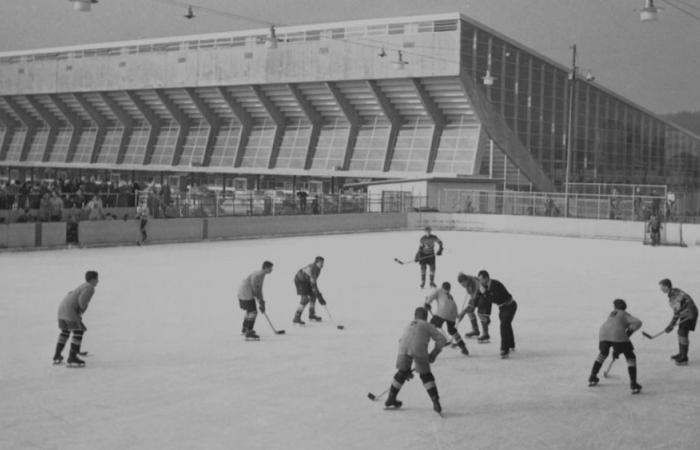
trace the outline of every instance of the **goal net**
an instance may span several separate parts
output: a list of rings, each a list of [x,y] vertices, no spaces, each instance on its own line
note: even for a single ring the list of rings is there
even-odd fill
[[[674,246],[686,247],[687,246],[683,239],[682,223],[677,223],[661,222],[661,227],[660,229],[658,243],[652,241],[652,232],[651,234],[649,222],[643,223],[644,231],[644,239],[643,241],[644,245],[651,245]]]

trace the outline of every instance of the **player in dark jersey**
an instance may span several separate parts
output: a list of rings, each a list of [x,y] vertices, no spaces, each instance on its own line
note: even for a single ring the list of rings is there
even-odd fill
[[[695,330],[698,318],[698,309],[693,300],[687,293],[677,288],[672,287],[672,282],[668,279],[664,279],[659,282],[661,291],[668,295],[669,305],[673,311],[673,318],[665,330],[666,334],[672,332],[677,322],[678,324],[678,331],[679,353],[670,357],[675,360],[677,365],[688,365],[689,332]]]
[[[501,350],[500,354],[503,359],[508,358],[510,351],[515,349],[515,342],[512,324],[517,308],[516,302],[506,288],[500,281],[490,278],[489,273],[485,270],[481,270],[478,274],[480,285],[480,291],[483,295],[479,302],[479,313],[480,317],[490,315],[490,304],[496,304],[499,308],[499,312],[501,343]],[[487,336],[487,327],[484,332]]]
[[[425,235],[420,238],[419,247],[414,260],[420,264],[421,278],[420,288],[424,288],[426,279],[426,267],[430,266],[430,287],[434,288],[437,287],[434,281],[435,277],[436,261],[436,255],[440,256],[444,249],[442,241],[435,235],[431,234],[431,229],[429,226],[424,228]],[[438,250],[434,251],[437,243]]]
[[[613,301],[614,309],[600,328],[599,335],[599,354],[594,363],[589,378],[589,386],[594,386],[598,384],[599,380],[597,375],[611,348],[613,349],[613,358],[616,359],[618,354],[624,354],[628,365],[628,372],[630,380],[630,386],[633,394],[639,393],[643,387],[637,383],[636,357],[633,346],[629,338],[632,334],[642,326],[642,322],[630,314],[626,312],[626,302],[620,298]]]
[[[660,245],[660,239],[661,237],[660,232],[663,225],[661,223],[659,219],[656,215],[652,215],[649,221],[647,226],[650,237],[651,245],[656,246]]]
[[[326,301],[318,289],[317,280],[324,265],[324,258],[320,256],[316,256],[314,262],[300,269],[296,274],[294,278],[294,282],[297,293],[301,298],[300,303],[293,319],[293,322],[304,326],[305,322],[301,320],[301,315],[306,305],[309,304],[309,321],[321,321],[321,318],[315,314],[315,303],[317,299],[321,305],[325,305]]]
[[[477,277],[467,275],[460,272],[457,279],[459,283],[467,292],[467,306],[458,314],[458,321],[462,321],[462,320],[466,314],[468,316],[472,327],[472,331],[465,334],[465,338],[469,338],[479,336],[479,330],[476,312],[478,307],[480,294],[479,289],[479,281]],[[482,324],[482,328],[484,325],[485,334],[488,338],[488,323],[485,325]],[[488,321],[488,316],[486,318]]]

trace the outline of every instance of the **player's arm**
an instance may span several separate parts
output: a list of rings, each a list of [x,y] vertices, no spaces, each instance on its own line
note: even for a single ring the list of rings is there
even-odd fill
[[[94,286],[89,286],[81,292],[78,298],[78,305],[79,311],[81,315],[87,310],[89,303],[94,293]]]
[[[436,236],[435,235],[435,240],[439,247],[439,248],[436,253],[439,257],[443,252],[444,248],[443,242]]]
[[[632,335],[635,331],[639,330],[642,326],[642,321],[628,313],[627,314],[627,326],[625,331],[628,337]]]
[[[425,297],[424,306],[424,308],[428,310],[429,311],[431,311],[431,304],[432,302],[437,300],[438,294],[438,290],[435,290],[435,291]]]
[[[431,339],[433,339],[435,343],[433,350],[429,354],[429,362],[434,362],[437,357],[442,350],[447,344],[447,339],[442,332],[435,327],[430,325],[430,331],[429,331]]]

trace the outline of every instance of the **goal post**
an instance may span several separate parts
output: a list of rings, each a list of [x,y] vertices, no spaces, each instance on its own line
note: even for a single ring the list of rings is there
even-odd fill
[[[657,245],[666,246],[670,246],[687,247],[687,246],[683,238],[683,232],[682,223],[662,222],[659,234],[659,241]],[[644,221],[643,226],[644,239],[643,240],[644,245],[652,245],[652,238],[649,223]]]

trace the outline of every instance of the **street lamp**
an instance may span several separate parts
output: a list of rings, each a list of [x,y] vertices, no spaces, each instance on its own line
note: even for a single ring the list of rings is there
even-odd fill
[[[569,187],[573,146],[573,118],[574,112],[575,86],[577,79],[577,71],[578,69],[576,64],[577,54],[577,47],[575,43],[572,47],[572,63],[569,77],[571,81],[568,96],[569,97],[568,104],[567,126],[566,139],[566,156],[565,177],[564,186],[565,190],[564,195],[565,208],[564,216],[569,218]]]
[[[661,9],[654,6],[654,0],[645,0],[645,5],[640,11],[640,21],[645,22],[650,21],[654,21],[658,20],[658,10]]]
[[[82,12],[90,12],[91,10],[91,5],[94,4],[98,3],[98,0],[68,0],[73,4],[73,8],[75,11]]]

